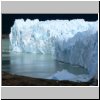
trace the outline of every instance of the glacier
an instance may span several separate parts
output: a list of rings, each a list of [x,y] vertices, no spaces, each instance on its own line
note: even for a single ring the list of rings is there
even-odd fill
[[[88,75],[73,75],[66,70],[63,70],[60,72],[55,73],[53,76],[49,77],[51,79],[55,78],[59,80],[64,80],[83,81],[87,81],[93,78],[99,79],[98,78],[98,21],[99,20],[90,22],[83,19],[63,20],[53,20],[39,21],[39,19],[30,20],[30,19],[25,20],[23,19],[16,19],[13,26],[11,27],[11,31],[9,35],[10,41],[10,49],[15,52],[21,52],[34,53],[49,54],[54,56],[56,60],[61,61],[65,63],[69,63],[75,65],[79,65],[77,66],[83,67],[87,69],[89,73]]]

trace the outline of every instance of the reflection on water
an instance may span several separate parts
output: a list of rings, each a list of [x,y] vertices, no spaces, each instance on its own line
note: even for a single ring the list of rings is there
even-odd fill
[[[66,69],[71,72],[75,74],[80,74],[87,73],[87,70],[82,68],[78,67],[77,68],[72,66],[73,65],[63,63],[56,61],[54,57],[50,55],[35,54],[27,53],[18,53],[9,51],[9,40],[7,39],[3,39],[2,42],[2,70],[5,71],[19,75],[28,76],[39,78],[46,78],[50,76],[58,71],[60,71],[64,69]]]

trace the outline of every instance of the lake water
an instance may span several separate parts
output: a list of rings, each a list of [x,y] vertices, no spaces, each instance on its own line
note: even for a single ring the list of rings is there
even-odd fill
[[[37,78],[47,78],[49,77],[58,71],[60,71],[64,69],[74,74],[86,74],[88,73],[87,70],[81,67],[73,67],[73,65],[63,63],[55,60],[55,58],[50,55],[35,54],[27,53],[21,53],[13,52],[10,50],[9,49],[9,39],[2,39],[2,70],[5,71],[9,72],[10,73],[14,73],[12,74],[27,76]]]

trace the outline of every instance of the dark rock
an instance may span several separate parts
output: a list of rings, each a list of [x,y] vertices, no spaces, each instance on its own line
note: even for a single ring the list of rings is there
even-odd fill
[[[44,79],[34,78],[23,76],[16,75],[5,72],[2,72],[2,86],[97,86],[98,85],[98,81],[93,79],[88,82],[78,82],[66,81],[68,80],[64,81],[54,80]]]

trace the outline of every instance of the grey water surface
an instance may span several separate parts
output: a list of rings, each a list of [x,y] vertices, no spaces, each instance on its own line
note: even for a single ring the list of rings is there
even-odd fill
[[[76,75],[82,74],[86,74],[88,73],[86,69],[83,68],[78,66],[79,67],[74,67],[74,65],[64,63],[57,61],[56,61],[54,57],[50,55],[37,54],[27,53],[22,53],[12,52],[9,48],[10,42],[9,44],[9,39],[2,39],[2,71],[4,71],[18,75],[29,76],[29,77],[40,78],[47,78],[49,77],[58,71],[62,71],[64,69],[74,74],[78,74]]]

